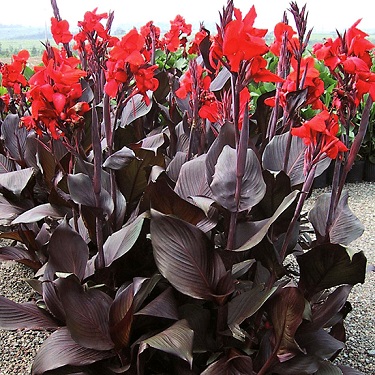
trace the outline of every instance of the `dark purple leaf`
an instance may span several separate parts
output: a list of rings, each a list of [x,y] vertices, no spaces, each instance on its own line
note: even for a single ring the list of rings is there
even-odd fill
[[[20,214],[23,210],[19,207],[17,207],[8,202],[4,197],[0,201],[0,209],[1,215],[0,220],[0,224],[10,224],[10,222]]]
[[[227,290],[218,290],[218,282],[226,275],[226,271],[223,262],[217,253],[212,249],[208,249],[206,238],[202,231],[190,224],[173,217],[162,214],[156,211],[152,211],[151,222],[151,236],[155,261],[160,272],[174,287],[182,293],[200,299],[214,300],[220,295],[226,295],[232,292],[233,287]]]
[[[220,91],[224,86],[231,76],[231,74],[227,68],[223,67],[220,71],[212,81],[210,85],[210,91]]]
[[[4,144],[13,160],[20,161],[24,160],[24,156],[26,139],[28,132],[26,128],[19,125],[20,121],[18,114],[8,114],[1,126],[1,130],[2,136],[4,140]]]
[[[343,284],[354,285],[358,283],[363,283],[365,279],[366,267],[367,260],[363,252],[351,253],[351,250],[335,244],[325,244],[313,248],[309,251],[297,257],[301,275],[299,284],[301,289],[310,297],[319,291]]]
[[[212,194],[208,185],[205,170],[206,156],[205,154],[198,157],[183,164],[180,170],[180,172],[176,183],[175,190],[178,195],[184,199],[188,200],[190,196],[201,196],[212,197]]]
[[[147,347],[151,347],[176,356],[184,360],[190,364],[190,367],[192,367],[193,355],[192,355],[194,331],[190,328],[186,320],[180,320],[175,323],[170,327],[154,336],[142,341],[140,351],[142,351]]]
[[[295,334],[302,321],[302,317],[305,309],[305,300],[300,290],[295,287],[284,287],[279,289],[267,303],[267,307],[274,331],[277,354],[277,356],[280,362],[284,362],[293,357],[302,350],[295,341]]]
[[[26,186],[30,180],[34,173],[33,167],[19,170],[0,174],[0,186],[1,186],[12,192],[16,195],[20,195],[22,191]]]
[[[101,351],[85,348],[76,343],[72,338],[67,328],[63,327],[50,335],[43,343],[35,358],[32,368],[32,375],[42,375],[47,371],[59,368],[66,365],[78,366],[91,364],[101,360],[115,356],[115,353],[108,351]]]
[[[49,203],[46,203],[35,207],[25,212],[20,215],[14,220],[13,220],[12,224],[27,223],[33,223],[43,219],[47,217],[50,217],[54,219],[60,219],[64,217],[70,210],[68,210],[63,207],[54,206]]]
[[[363,375],[363,373],[350,367],[341,365],[338,365],[338,366],[342,372],[343,375]]]
[[[35,304],[30,302],[22,303],[16,303],[4,297],[0,296],[0,328],[6,330],[28,329],[41,330],[58,328],[58,325],[54,319],[45,311],[36,306]]]
[[[156,210],[164,214],[176,216],[182,220],[199,227],[202,231],[206,232],[212,229],[216,225],[217,221],[209,220],[201,209],[195,205],[181,198],[169,185],[164,175],[163,175],[149,185],[151,207]]]
[[[363,225],[350,209],[348,205],[348,191],[344,190],[341,196],[335,212],[335,217],[329,232],[329,239],[331,243],[344,245],[348,245],[362,235],[364,231],[364,227]],[[315,230],[321,237],[325,237],[327,218],[330,206],[331,197],[331,193],[324,193],[318,197],[314,206],[309,213],[309,219]]]
[[[118,170],[123,168],[127,166],[135,157],[135,155],[134,151],[129,148],[125,146],[123,148],[109,156],[103,163],[103,167],[108,168],[115,170]]]
[[[13,246],[5,246],[0,248],[0,261],[4,261],[13,260],[26,265],[34,269],[38,269],[41,267],[41,263],[26,249],[24,248]]]
[[[135,120],[147,114],[151,110],[152,106],[152,96],[150,90],[147,95],[151,101],[149,105],[146,104],[141,94],[137,94],[133,96],[129,99],[122,112],[121,118],[120,127],[124,128],[125,127]]]
[[[136,279],[135,281],[125,288],[118,291],[115,298],[110,307],[109,314],[109,320],[110,334],[113,341],[118,349],[129,345],[130,336],[134,315],[134,297],[146,279]]]
[[[127,253],[133,246],[137,240],[141,232],[144,221],[147,217],[147,213],[144,213],[136,218],[135,220],[125,226],[108,237],[103,246],[105,264],[105,268],[106,267],[110,266],[113,262],[121,257]],[[94,258],[97,256],[95,254]]]
[[[272,368],[273,372],[282,375],[293,375],[310,374],[314,374],[318,369],[322,361],[317,357],[301,354],[300,354],[285,362],[279,363]]]
[[[307,146],[303,142],[302,138],[293,136],[292,139],[290,153],[287,166],[285,173],[289,176],[292,187],[304,182],[305,176],[303,172],[305,151]],[[288,141],[289,133],[283,133],[285,134],[275,136],[265,148],[262,159],[263,167],[264,168],[274,172],[278,172],[282,170]],[[329,165],[332,160],[328,157],[319,162],[316,171],[315,176],[319,176]]]
[[[113,348],[114,344],[110,337],[109,328],[109,311],[112,300],[108,295],[98,289],[90,289],[84,290],[77,278],[70,276],[67,278],[60,278],[55,282],[57,287],[58,295],[64,308],[66,317],[66,323],[73,339],[80,345],[86,348],[100,350],[108,350]]]
[[[15,170],[15,166],[13,161],[9,158],[5,157],[4,155],[0,154],[0,174],[10,172]]]
[[[158,317],[176,320],[178,320],[178,313],[177,304],[173,294],[173,288],[169,287],[163,292],[143,308],[134,315],[145,315]]]
[[[69,192],[73,201],[78,204],[84,205],[90,207],[96,207],[96,203],[92,179],[91,181],[90,177],[82,173],[78,173],[76,174],[69,174],[67,180],[68,184]],[[100,194],[100,206],[109,216],[113,211],[114,207],[114,203],[112,198],[110,194],[106,189],[102,188]]]
[[[54,278],[56,272],[71,273],[75,274],[81,281],[84,276],[87,262],[89,257],[89,251],[87,245],[80,235],[69,226],[64,220],[55,230],[52,235],[49,242],[47,252],[48,250],[49,257],[45,272],[45,278],[52,281]]]
[[[248,240],[240,246],[233,251],[242,251],[250,249],[260,243],[266,235],[268,231],[271,226],[275,221],[294,201],[299,193],[296,189],[286,197],[284,199],[278,208],[272,216],[268,219],[263,220],[258,222],[249,222],[246,229],[247,231]]]
[[[227,122],[221,128],[218,136],[212,144],[210,148],[207,153],[205,160],[206,168],[206,176],[208,185],[211,185],[215,171],[215,167],[218,159],[225,145],[228,145],[235,149],[235,137],[234,124]],[[193,195],[198,195],[197,193]]]
[[[259,310],[264,303],[269,299],[276,290],[276,287],[269,290],[264,289],[262,286],[258,285],[252,289],[248,291],[242,293],[237,296],[231,300],[228,304],[228,325],[231,330],[234,337],[240,340],[245,341],[245,335],[240,328],[240,324],[246,319],[250,317]]]
[[[302,329],[296,336],[296,340],[302,349],[304,349],[307,354],[318,358],[321,360],[327,360],[331,358],[336,352],[344,348],[344,343],[336,339],[323,329],[319,329],[318,331],[305,333]]]
[[[27,135],[25,147],[24,160],[25,158],[26,166],[28,167],[32,167],[36,170],[40,170],[40,166],[38,163],[37,150],[38,152],[38,141],[37,137],[38,137],[34,131],[29,131]]]
[[[143,194],[149,182],[149,173],[150,167],[157,166],[164,168],[165,164],[165,159],[163,154],[159,153],[156,156],[154,152],[142,148],[134,149],[134,151],[137,157],[124,170],[116,171],[116,178],[120,190],[124,195],[127,202],[132,203],[136,202]]]
[[[226,144],[219,156],[215,167],[215,171],[212,182],[210,185],[211,190],[217,202],[230,211],[233,212],[249,210],[258,203],[259,203],[265,194],[266,188],[261,171],[260,165],[254,151],[247,149],[245,166],[241,184],[241,191],[239,204],[237,208],[235,197],[236,191],[237,169],[237,151]]]
[[[156,155],[159,150],[160,149],[164,149],[168,146],[169,140],[168,142],[168,137],[163,133],[159,133],[151,135],[150,135],[142,139],[142,140],[135,144],[129,146],[134,150],[140,148],[144,150],[152,151]]]
[[[215,362],[210,365],[206,370],[201,373],[201,375],[240,375],[253,374],[253,366],[251,357],[244,355],[237,351],[233,349],[231,349],[227,356],[221,358]]]
[[[323,361],[325,362],[322,362],[317,372],[314,373],[314,375],[343,375],[343,374],[339,367],[328,361]]]
[[[57,291],[54,282],[50,281],[44,281],[41,285],[42,289],[42,293],[43,299],[48,309],[54,317],[55,317],[60,321],[65,323],[66,319],[65,311],[61,301],[57,295]]]
[[[320,328],[326,327],[326,323],[328,323],[343,307],[346,302],[350,292],[353,287],[349,285],[345,285],[337,288],[333,291],[323,303],[320,303],[315,306],[312,313],[312,321],[308,323],[305,327],[305,329],[310,330],[316,330]]]
[[[185,152],[179,151],[178,151],[167,167],[166,172],[169,178],[174,181],[178,181],[177,180],[179,176],[182,165],[187,161],[187,156]]]

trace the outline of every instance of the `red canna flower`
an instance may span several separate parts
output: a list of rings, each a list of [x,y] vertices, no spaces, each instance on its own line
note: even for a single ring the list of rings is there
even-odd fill
[[[187,42],[187,38],[186,37],[190,35],[192,30],[192,25],[186,24],[185,20],[181,15],[177,15],[173,21],[170,21],[171,27],[169,31],[165,33],[164,37],[161,42],[169,52],[175,52],[180,46],[185,47]]]
[[[55,48],[50,48],[49,53],[45,52],[43,59],[45,66],[34,67],[35,73],[30,80],[30,89],[27,94],[27,97],[31,103],[31,116],[25,116],[21,118],[21,123],[28,129],[34,129],[38,135],[47,133],[56,139],[63,136],[73,128],[82,125],[84,121],[83,114],[90,109],[88,103],[82,102],[78,99],[82,96],[82,88],[79,80],[86,75],[86,72],[77,68],[79,60],[75,58],[68,58],[64,50],[60,51]]]
[[[337,138],[338,130],[339,132],[338,116],[327,111],[328,110],[323,110],[310,120],[305,122],[302,126],[293,128],[291,130],[292,135],[300,137],[308,147],[308,152],[304,155],[308,160],[307,166],[308,165],[315,161],[316,162],[325,155],[334,160],[340,152],[348,151],[347,147]]]
[[[29,52],[25,50],[21,50],[17,55],[13,55],[11,64],[5,64],[1,66],[0,71],[2,75],[2,86],[13,89],[15,94],[20,94],[22,87],[27,87],[28,83],[26,79],[22,74],[26,65],[27,61],[29,57]]]
[[[277,23],[274,29],[275,40],[274,41],[271,45],[270,47],[270,51],[277,56],[280,56],[280,53],[284,34],[288,41],[292,41],[293,35],[297,34],[296,33],[291,26],[285,23],[281,22],[280,22],[278,23]],[[290,44],[289,42],[289,46],[290,48]]]
[[[139,93],[143,95],[143,99],[147,106],[150,104],[150,100],[147,94],[148,90],[155,91],[158,87],[159,83],[158,79],[154,77],[154,71],[158,68],[157,64],[152,66],[138,69],[134,74],[137,89],[135,93]]]
[[[200,44],[203,40],[204,39],[209,36],[209,34],[207,30],[202,26],[201,25],[200,31],[199,31],[195,34],[194,39],[191,44],[188,51],[190,55],[191,54],[198,54],[199,52],[199,46]]]
[[[73,36],[70,32],[69,29],[69,25],[68,21],[64,20],[58,21],[56,18],[52,17],[51,20],[51,29],[52,35],[56,43],[57,44],[61,43],[65,44],[68,43],[72,40]]]
[[[113,48],[110,52],[110,59],[115,61],[118,60],[124,60],[124,61],[134,65],[139,66],[145,63],[146,59],[142,53],[144,49],[145,44],[145,40],[143,36],[134,28],[121,38],[121,39]]]
[[[266,53],[269,49],[264,40],[267,30],[259,29],[253,27],[256,16],[256,12],[254,6],[253,6],[244,18],[242,18],[242,13],[236,7],[234,10],[235,19],[226,24],[223,37],[219,34],[215,39],[210,52],[211,65],[215,66],[214,60],[217,59],[221,62],[224,56],[231,71],[238,73],[241,61],[249,61],[256,56],[260,56]]]

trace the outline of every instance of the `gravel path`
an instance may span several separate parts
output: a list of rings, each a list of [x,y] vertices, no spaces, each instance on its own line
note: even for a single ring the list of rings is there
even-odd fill
[[[347,335],[348,339],[346,347],[337,360],[338,363],[349,365],[361,371],[367,375],[375,375],[375,296],[375,271],[367,275],[365,284],[356,286],[349,297],[353,310],[346,319]],[[30,371],[32,360],[44,339],[47,337],[47,333],[24,331],[8,332],[0,330],[0,375],[29,375]],[[370,264],[375,264],[375,229],[373,225],[375,218],[375,183],[362,183],[360,184],[347,184],[346,188],[349,192],[349,204],[352,210],[359,218],[365,226],[365,232],[359,239],[352,243],[351,247],[364,250]],[[32,273],[21,265],[10,262],[6,263],[0,263],[0,294],[19,302],[25,301],[32,290],[23,280],[32,277]],[[311,201],[324,190],[316,189],[309,201]]]

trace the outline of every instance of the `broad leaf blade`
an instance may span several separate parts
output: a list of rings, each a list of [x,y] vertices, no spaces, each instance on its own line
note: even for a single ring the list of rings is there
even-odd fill
[[[15,170],[15,166],[13,161],[9,158],[6,157],[2,154],[0,154],[0,173],[5,173],[10,172]]]
[[[131,97],[125,106],[122,112],[120,126],[123,128],[138,118],[143,116],[147,114],[151,110],[152,106],[152,100],[149,105],[146,104],[141,94],[136,94]],[[152,96],[152,91],[148,91],[147,94],[150,100]]]
[[[58,326],[54,319],[43,310],[37,307],[34,303],[28,302],[19,304],[4,297],[0,296],[0,328],[6,330],[29,329],[41,330],[44,329],[56,329]]]
[[[295,340],[295,334],[302,321],[302,317],[305,309],[305,301],[303,295],[299,289],[295,287],[286,287],[279,289],[272,299],[268,300],[267,306],[274,329],[275,340],[278,359],[282,362],[294,357],[301,350]]]
[[[82,173],[75,174],[69,174],[67,179],[68,183],[69,192],[73,201],[78,204],[84,205],[90,207],[97,207],[93,186],[93,183],[89,176]],[[114,206],[114,202],[109,193],[106,189],[102,188],[100,192],[100,199],[99,206],[109,215],[113,212]]]
[[[262,159],[262,163],[264,168],[274,172],[282,171],[286,152],[289,135],[289,133],[286,133],[274,136],[270,143],[265,148]],[[303,172],[304,164],[304,157],[306,146],[303,142],[302,138],[293,136],[291,144],[290,153],[285,173],[289,176],[292,186],[295,186],[304,182],[305,176]],[[328,157],[318,163],[315,176],[319,176],[329,165],[332,160]]]
[[[49,203],[46,203],[41,205],[34,207],[18,216],[15,220],[13,220],[12,224],[27,223],[33,223],[43,219],[49,217],[56,219],[60,219],[64,217],[68,212],[68,210],[65,210],[61,207],[54,206]]]
[[[138,279],[125,288],[117,292],[116,296],[109,309],[109,327],[111,337],[117,348],[123,348],[129,345],[130,336],[134,315],[134,297],[140,288],[145,279]]]
[[[260,202],[264,195],[266,190],[266,186],[263,179],[260,165],[254,151],[248,149],[246,154],[245,171],[241,182],[239,206],[237,208],[235,197],[236,191],[237,169],[237,151],[226,144],[219,156],[215,167],[215,171],[212,182],[210,185],[211,190],[218,203],[227,209],[232,212],[243,211],[248,210]]]
[[[222,262],[218,255],[212,250],[208,250],[206,239],[203,233],[198,229],[190,224],[173,217],[161,214],[156,211],[152,211],[151,222],[151,235],[155,261],[160,272],[174,287],[182,293],[200,299],[206,299],[213,300],[218,293],[217,288],[219,280],[226,275],[226,271]]]
[[[244,336],[241,332],[239,325],[246,319],[250,317],[259,310],[264,303],[268,300],[276,290],[276,287],[266,291],[263,287],[259,285],[248,291],[242,293],[237,296],[230,301],[228,305],[228,325],[231,330],[233,335],[240,340],[244,340]]]
[[[48,249],[49,257],[45,272],[45,277],[49,280],[53,280],[56,272],[73,273],[81,280],[82,280],[85,274],[86,265],[89,257],[89,253],[88,246],[79,234],[75,231],[64,221],[54,231],[49,241]]]
[[[319,291],[343,284],[354,285],[358,283],[363,283],[365,279],[366,267],[367,260],[362,252],[354,254],[351,260],[346,249],[340,245],[330,244],[325,244],[313,248],[304,254],[297,257],[297,261],[300,267],[301,276],[299,283],[301,289],[310,297]]]
[[[268,219],[258,222],[252,223],[254,232],[248,240],[238,248],[234,249],[234,251],[242,251],[250,249],[260,243],[267,233],[271,226],[275,221],[295,200],[299,193],[296,189],[286,197],[285,197],[280,205],[273,215]]]
[[[135,154],[134,151],[129,148],[125,146],[123,148],[118,151],[117,151],[108,157],[103,164],[103,167],[108,168],[115,170],[118,170],[124,168],[135,158]]]
[[[181,197],[187,201],[191,196],[201,196],[212,197],[212,194],[208,185],[205,171],[206,155],[204,154],[194,159],[184,163],[181,167],[176,184],[175,189],[176,193]]]
[[[114,344],[110,338],[109,329],[109,324],[108,320],[109,310],[112,300],[107,294],[97,289],[89,289],[85,291],[76,278],[70,276],[64,279],[60,278],[56,281],[56,285],[60,299],[64,308],[66,317],[66,323],[72,337],[77,343],[86,348],[100,350],[108,350],[113,348]]]
[[[335,217],[329,232],[329,239],[331,243],[344,245],[348,245],[362,235],[364,231],[364,226],[350,209],[348,205],[348,199],[349,195],[347,190],[342,193],[342,194],[335,212]],[[314,206],[309,213],[309,219],[318,235],[325,238],[327,220],[331,199],[331,193],[325,193],[319,196]]]
[[[113,262],[121,257],[127,253],[133,246],[137,240],[141,232],[144,221],[147,216],[147,213],[144,213],[136,218],[136,219],[129,224],[126,225],[118,231],[114,232],[111,236],[109,236],[104,244],[103,249],[104,253],[105,267],[110,266]]]
[[[25,149],[26,139],[28,132],[26,128],[19,126],[20,120],[18,114],[8,114],[1,126],[1,131],[5,146],[9,152],[10,156],[16,161],[20,161],[24,160],[24,155]]]
[[[23,190],[27,185],[34,173],[33,167],[19,170],[0,174],[0,185],[15,194],[19,196]]]
[[[26,249],[21,247],[13,246],[5,246],[0,248],[0,261],[13,260],[26,265],[36,270],[40,268],[41,264],[37,258],[30,252]]]
[[[195,331],[191,330],[186,320],[180,320],[162,332],[143,341],[142,344],[165,352],[179,357],[189,363],[192,368],[193,355],[192,355],[194,332]]]
[[[115,353],[108,351],[101,351],[85,348],[76,343],[71,337],[69,331],[65,326],[50,335],[42,345],[35,358],[32,368],[32,375],[42,375],[47,371],[59,368],[66,365],[78,366],[83,365],[88,365],[107,358],[113,357]]]
[[[176,320],[178,320],[178,307],[175,299],[173,293],[173,288],[169,287],[163,292],[148,304],[134,315],[145,315],[158,317]]]

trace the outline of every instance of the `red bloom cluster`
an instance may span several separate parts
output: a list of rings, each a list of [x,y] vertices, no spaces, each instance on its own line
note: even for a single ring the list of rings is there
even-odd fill
[[[34,67],[35,73],[30,79],[30,91],[26,94],[31,103],[32,116],[26,116],[21,119],[21,123],[29,129],[34,129],[40,135],[46,130],[52,137],[56,139],[63,135],[69,129],[82,125],[83,121],[83,114],[90,109],[88,103],[79,101],[79,99],[82,95],[82,88],[80,83],[80,79],[86,76],[86,72],[77,68],[79,60],[73,57],[66,57],[65,52],[52,47],[49,52],[53,54],[52,58],[45,52],[43,56],[43,60],[44,66],[38,66]]]
[[[272,43],[270,47],[270,51],[276,56],[280,56],[281,49],[283,41],[284,36],[284,34],[287,41],[287,44],[288,50],[292,50],[291,49],[292,42],[294,44],[298,43],[298,39],[293,37],[296,33],[291,26],[283,22],[280,22],[275,25],[274,30],[274,34],[275,38],[273,43]]]
[[[313,50],[317,58],[324,61],[325,64],[338,79],[339,83],[341,72],[353,77],[355,81],[354,87],[356,91],[355,104],[358,105],[365,93],[369,93],[374,101],[375,99],[375,73],[371,72],[372,61],[371,56],[371,52],[375,47],[375,45],[367,39],[368,35],[356,27],[361,20],[358,20],[354,25],[347,30],[343,37],[340,36],[333,41],[330,37],[324,44],[320,43],[314,45]]]
[[[75,44],[74,48],[78,50],[85,55],[90,56],[93,54],[98,54],[102,52],[108,47],[112,47],[118,41],[118,37],[114,37],[109,34],[109,29],[108,29],[102,25],[101,21],[108,18],[108,14],[106,13],[97,14],[97,7],[93,11],[89,11],[85,13],[83,21],[79,21],[78,24],[80,31],[74,36]],[[93,51],[93,46],[94,44],[95,51]]]
[[[226,24],[222,34],[220,33],[214,37],[214,40],[211,48],[210,55],[211,65],[218,68],[220,66],[215,61],[223,62],[224,57],[232,72],[238,72],[241,61],[249,61],[255,57],[260,56],[268,52],[268,46],[267,46],[264,38],[267,32],[267,29],[258,29],[253,27],[254,22],[257,14],[254,7],[254,5],[243,19],[242,14],[240,10],[235,8],[234,13],[235,18]]]
[[[154,77],[154,73],[158,65],[149,66],[150,55],[145,46],[145,38],[134,28],[121,38],[109,53],[109,58],[107,62],[107,70],[105,71],[106,79],[105,92],[111,97],[116,97],[120,85],[125,83],[133,77],[135,81],[136,88],[132,94],[138,93],[142,95],[146,103],[149,104],[149,98],[146,93],[148,90],[155,91],[159,84],[158,80]]]
[[[1,66],[0,71],[2,75],[2,85],[8,89],[13,89],[15,94],[20,94],[22,87],[27,87],[28,83],[26,79],[22,74],[26,65],[28,59],[30,55],[28,51],[22,49],[17,55],[13,55],[11,64],[5,64]]]
[[[192,25],[186,24],[185,20],[181,15],[177,15],[173,21],[170,21],[171,27],[169,31],[165,34],[161,42],[169,52],[175,52],[180,47],[185,48],[187,43],[187,38],[191,33],[192,29]]]
[[[325,154],[332,159],[335,159],[340,152],[348,151],[347,147],[337,138],[337,136],[339,129],[338,116],[327,111],[325,109],[308,121],[304,122],[303,126],[290,129],[293,135],[303,138],[304,142],[312,150],[304,155],[311,159],[314,150],[319,149],[319,154],[314,157],[317,162],[321,156]]]
[[[207,74],[206,70],[199,65],[195,65],[194,69],[190,69],[185,73],[180,82],[180,86],[175,93],[178,98],[185,99],[188,95],[192,104],[191,98],[194,96],[198,98],[198,114],[200,118],[207,119],[212,123],[219,122],[222,118],[222,106],[213,93],[209,89],[211,83],[211,79]]]
[[[68,21],[64,20],[60,20],[60,21],[53,17],[51,19],[51,32],[56,44],[60,44],[60,43],[64,44],[68,43],[72,40],[73,36],[70,32],[69,29],[69,25]]]

